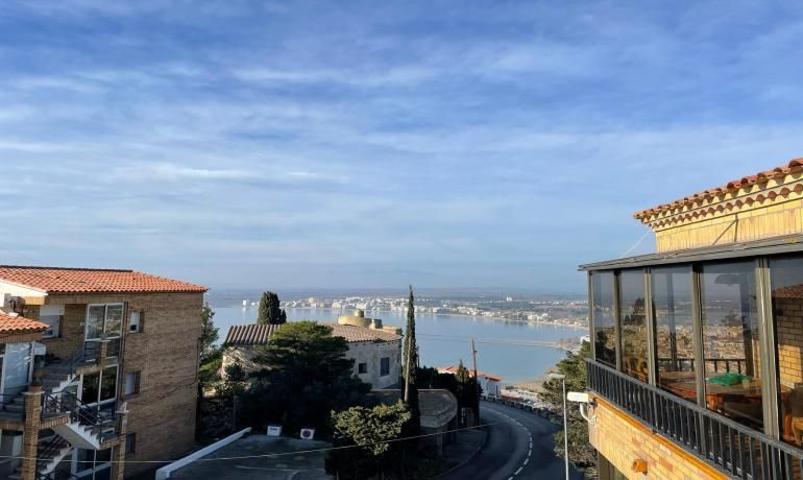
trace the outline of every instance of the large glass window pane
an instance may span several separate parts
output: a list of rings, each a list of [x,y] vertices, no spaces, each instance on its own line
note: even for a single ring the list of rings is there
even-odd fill
[[[655,322],[657,373],[657,382],[659,387],[693,402],[697,401],[695,366],[694,332],[691,287],[691,266],[656,268],[652,270],[652,305]]]
[[[123,305],[108,305],[106,309],[106,315],[104,327],[104,332],[107,337],[117,337],[121,335],[123,312]]]
[[[733,262],[703,265],[701,282],[706,404],[708,408],[759,430],[763,430],[763,418],[760,369],[761,361],[754,267],[754,261]]]
[[[646,382],[649,374],[648,359],[648,337],[646,328],[644,274],[642,270],[623,270],[619,276],[619,284],[622,345],[622,369],[626,374]]]
[[[108,367],[103,370],[101,378],[100,391],[100,401],[110,400],[116,398],[117,374],[117,366],[111,366],[113,367]]]
[[[105,305],[96,305],[94,306],[90,306],[88,310],[86,332],[86,339],[95,339],[100,338],[103,331],[103,327],[105,314]]]
[[[593,301],[592,312],[594,324],[595,348],[597,360],[610,366],[615,366],[616,360],[616,348],[617,342],[615,328],[614,305],[614,272],[592,272],[592,291]]]
[[[773,314],[776,334],[779,401],[779,418],[783,440],[803,448],[803,257],[789,257],[770,260]]]
[[[85,404],[90,404],[98,402],[99,375],[97,372],[92,374],[85,374],[82,379],[81,386],[82,389],[81,394],[81,401]]]

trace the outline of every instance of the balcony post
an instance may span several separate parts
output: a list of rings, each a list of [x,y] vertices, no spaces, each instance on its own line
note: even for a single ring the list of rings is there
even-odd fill
[[[622,365],[622,332],[620,319],[621,315],[620,286],[620,272],[617,271],[613,273],[614,311],[614,320],[615,342],[615,368],[618,372],[623,370]]]
[[[101,368],[105,368],[108,351],[109,340],[104,337],[100,342],[99,351],[99,357],[98,362]]]
[[[128,414],[126,402],[122,402],[119,408],[116,412],[117,416],[117,433],[119,441],[113,458],[111,480],[124,480],[127,433],[127,414]]]
[[[588,315],[589,333],[591,357],[592,359],[596,359],[596,342],[593,311],[594,307],[594,298],[592,277],[593,273],[589,271],[587,275],[588,303]]]
[[[758,259],[756,271],[757,307],[759,318],[759,343],[760,371],[762,391],[762,400],[764,427],[765,434],[776,440],[781,439],[781,429],[779,417],[778,386],[776,359],[776,351],[777,345],[772,300],[772,292],[769,262],[764,256]]]
[[[39,433],[41,427],[42,405],[43,390],[41,386],[32,384],[24,394],[25,411],[23,435],[23,456],[21,474],[21,480],[35,480],[36,476]]]

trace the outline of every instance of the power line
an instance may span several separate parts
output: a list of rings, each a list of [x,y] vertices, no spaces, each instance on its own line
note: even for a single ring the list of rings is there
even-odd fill
[[[210,462],[268,458],[280,457],[292,455],[300,455],[314,453],[320,453],[358,448],[363,448],[363,446],[357,445],[344,445],[346,446],[330,447],[289,452],[245,456],[210,458],[200,458],[194,462]],[[432,437],[454,433],[462,431],[473,430],[501,424],[503,422],[493,422],[475,426],[465,427],[439,432],[397,438],[378,443],[397,443],[416,439]],[[172,459],[168,460],[126,460],[120,461],[112,460],[101,462],[88,460],[88,461],[77,460],[76,463],[83,464],[106,464],[110,463],[117,464],[168,464],[176,461],[179,459]],[[38,460],[38,457],[10,456],[0,456],[0,459]]]

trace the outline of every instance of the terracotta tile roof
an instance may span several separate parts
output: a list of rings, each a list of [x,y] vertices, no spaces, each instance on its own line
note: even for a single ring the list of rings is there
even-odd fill
[[[360,342],[388,342],[400,340],[401,336],[395,333],[382,330],[378,330],[349,325],[331,324],[324,324],[333,328],[332,336],[344,337],[349,343]]]
[[[231,346],[265,345],[281,325],[270,325],[249,324],[245,325],[235,325],[229,328],[224,345]],[[349,343],[366,342],[388,342],[401,340],[401,336],[391,332],[348,325],[342,325],[331,323],[320,323],[333,329],[331,335],[342,337]]]
[[[49,329],[48,325],[38,321],[21,316],[7,313],[3,311],[0,311],[0,334],[16,334],[41,332]]]
[[[266,325],[258,324],[248,324],[246,325],[234,325],[229,328],[224,344],[227,346],[238,346],[261,345],[267,344],[268,340],[281,325],[270,324]]]
[[[500,382],[503,378],[501,377],[487,373],[482,371],[478,371],[477,374],[480,377],[484,377],[492,381]],[[438,368],[438,372],[445,373],[456,374],[459,367],[453,366]],[[473,370],[469,368],[469,376],[471,377],[475,376]]]
[[[49,293],[147,293],[151,292],[190,293],[204,293],[207,289],[202,286],[130,270],[43,267],[31,266],[12,266],[0,265],[0,280]]]
[[[789,161],[785,166],[777,167],[773,169],[760,172],[759,173],[729,182],[723,186],[703,191],[683,198],[667,204],[659,205],[655,207],[634,213],[635,218],[643,221],[652,215],[666,211],[670,209],[691,205],[697,202],[708,200],[716,196],[737,191],[742,188],[756,184],[766,182],[774,178],[783,177],[790,173],[803,171],[803,157]]]

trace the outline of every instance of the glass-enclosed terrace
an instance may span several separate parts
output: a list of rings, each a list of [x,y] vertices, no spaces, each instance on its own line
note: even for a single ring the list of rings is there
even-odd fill
[[[740,478],[800,478],[803,449],[803,247],[801,236],[759,242],[651,255],[581,266],[589,274],[590,323],[593,359],[589,364],[589,387],[687,449]]]

